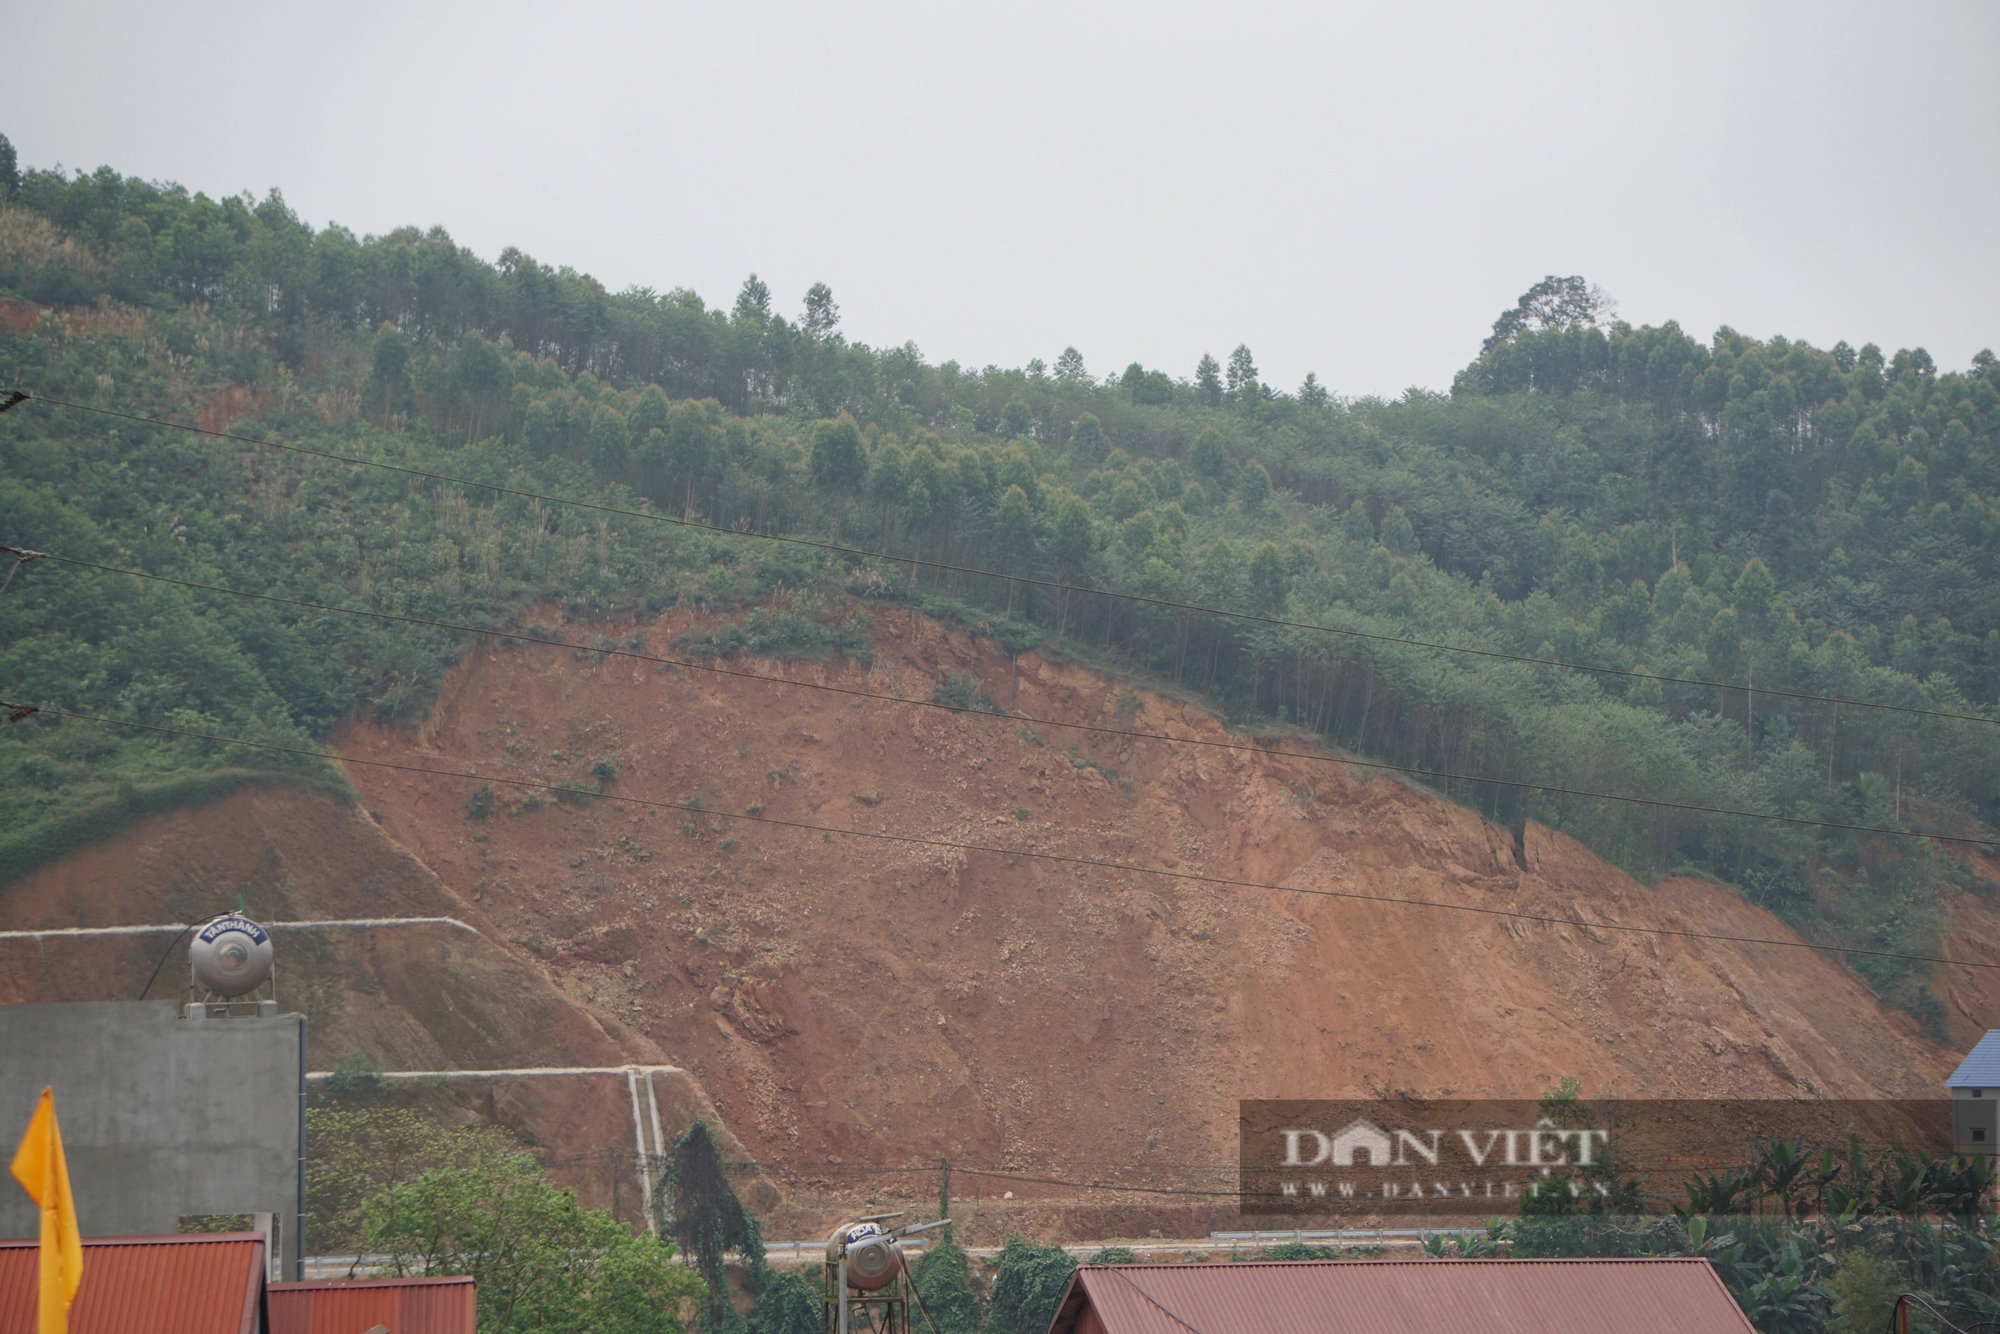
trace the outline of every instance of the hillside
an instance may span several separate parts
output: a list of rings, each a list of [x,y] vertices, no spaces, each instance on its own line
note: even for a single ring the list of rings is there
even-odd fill
[[[1069,751],[1059,730],[826,695],[545,650],[475,654],[448,677],[436,712],[417,729],[356,722],[334,742],[358,757],[562,783],[611,758],[610,792],[701,803],[698,816],[613,802],[527,804],[501,787],[484,819],[467,815],[474,784],[353,765],[349,775],[389,832],[538,960],[569,996],[643,1034],[695,1073],[753,1156],[781,1171],[809,1232],[816,1189],[868,1186],[864,1169],[937,1163],[1064,1179],[1227,1188],[1238,1097],[1538,1095],[1566,1075],[1609,1095],[1783,1097],[1930,1096],[1956,1058],[1825,955],[1636,936],[1196,884],[989,853],[952,853],[719,818],[723,811],[1146,864],[1220,875],[1682,929],[1794,938],[1785,926],[1724,888],[1682,877],[1648,890],[1563,836],[1530,823],[1521,842],[1447,801],[1353,767],[1146,742]],[[759,669],[923,698],[944,672],[972,672],[991,696],[1048,720],[1104,720],[1187,736],[1229,736],[1200,708],[1030,652],[1014,663],[992,645],[923,617],[878,622],[872,666],[759,663]],[[1949,978],[1964,1033],[2000,1019],[2000,995]],[[1952,904],[1970,949],[1992,936],[1993,904],[1968,894]],[[655,649],[704,621],[683,612],[645,627]],[[965,1189],[1060,1195],[966,1177]],[[902,1181],[908,1199],[934,1187],[931,1174]]]
[[[700,800],[703,817],[598,799],[543,804],[500,786],[482,819],[467,812],[478,784],[351,765],[359,807],[310,789],[262,785],[142,823],[17,881],[3,903],[7,930],[188,919],[238,895],[268,919],[452,915],[478,930],[387,928],[283,938],[282,994],[311,1013],[315,1067],[429,1069],[671,1063],[694,1076],[662,1109],[668,1120],[715,1116],[784,1196],[757,1185],[769,1236],[814,1235],[839,1199],[922,1205],[950,1157],[975,1239],[1019,1227],[1062,1238],[1234,1226],[1233,1205],[1033,1186],[1012,1176],[1228,1190],[1238,1097],[1537,1095],[1566,1075],[1607,1096],[1929,1096],[1957,1057],[1823,954],[1632,935],[1184,882],[988,853],[958,854],[721,819],[741,811],[855,830],[918,829],[933,837],[1258,880],[1677,929],[1792,939],[1789,929],[1725,888],[1683,877],[1644,888],[1564,836],[1529,823],[1518,841],[1458,805],[1355,766],[1150,742],[1069,748],[1058,728],[869,702],[557,650],[476,652],[447,677],[437,709],[417,727],[350,722],[333,743],[355,757],[567,783],[609,758],[607,793]],[[923,698],[945,673],[963,672],[1024,713],[1242,742],[1199,707],[1035,652],[1020,655],[925,617],[879,621],[870,665],[737,660],[756,671]],[[453,1115],[492,1118],[521,1132],[585,1197],[636,1218],[626,1086],[620,1078],[561,1087],[516,1078],[417,1093]],[[8,940],[10,1000],[138,994],[159,941]],[[1991,957],[1996,911],[1986,893],[1953,897],[1951,949]],[[2000,990],[1945,973],[1960,1039],[2000,1020]],[[715,620],[676,612],[642,629],[653,648]]]
[[[1961,866],[1915,842],[1627,805],[1633,795],[1848,824],[1986,836],[1999,800],[2000,374],[1989,351],[1954,372],[1926,352],[1625,325],[1579,277],[1535,283],[1445,393],[1346,401],[1312,377],[1291,393],[1263,382],[1247,346],[1178,375],[1137,365],[1100,376],[1073,347],[1048,363],[978,369],[848,342],[823,286],[791,320],[754,276],[727,310],[684,290],[610,293],[584,275],[510,251],[488,264],[436,229],[366,237],[301,221],[278,194],[216,198],[104,169],[85,175],[30,169],[0,184],[0,380],[76,404],[226,427],[344,456],[512,486],[516,497],[214,441],[28,401],[0,429],[0,538],[36,550],[246,591],[467,624],[504,624],[539,597],[584,618],[747,607],[778,591],[861,592],[878,608],[952,607],[1199,695],[1235,722],[1299,725],[1352,752],[1437,772],[1442,790],[1503,823],[1555,826],[1645,881],[1688,870],[1727,883],[1817,940],[1901,953],[1934,954]],[[49,565],[20,576],[0,604],[0,675],[29,702],[288,743],[318,739],[356,710],[409,722],[424,716],[467,638]],[[272,758],[43,722],[0,735],[0,784],[27,813],[0,841],[0,878],[9,878],[130,819],[210,794]],[[1871,988],[1945,1032],[1942,984],[1921,966],[1854,956]],[[649,512],[655,521],[570,508],[564,500]],[[758,537],[804,536],[845,550],[780,547]]]
[[[1212,1183],[1227,1169],[1235,1098],[1284,1093],[1538,1093],[1565,1075],[1609,1093],[1813,1096],[1931,1091],[1955,1044],[1999,1017],[2000,989],[1924,958],[1993,958],[2000,739],[2000,372],[1990,351],[1953,371],[1925,352],[1620,323],[1580,277],[1535,283],[1449,388],[1382,400],[1266,385],[1247,346],[1188,369],[1092,373],[1080,353],[985,369],[847,341],[823,285],[788,319],[754,275],[727,309],[685,290],[621,292],[511,250],[489,263],[433,228],[366,237],[301,221],[278,195],[214,197],[106,169],[0,179],[0,386],[33,394],[0,415],[0,544],[47,558],[0,562],[0,699],[41,709],[0,726],[0,916],[26,926],[179,920],[230,887],[288,917],[436,913],[480,933],[317,944],[299,989],[329,1014],[315,1056],[396,1066],[667,1062],[693,1071],[679,1106],[713,1105],[807,1220],[813,1195],[947,1157],[1035,1176]],[[1291,738],[1342,763],[1060,735],[1060,728],[910,710],[605,657],[618,646],[1110,725]],[[1811,939],[1847,956],[1543,926],[1035,861],[1034,849],[1295,885],[1529,909],[1581,920]],[[566,784],[565,800],[325,761],[321,747]],[[613,1087],[572,1127],[557,1099],[514,1121],[558,1158],[624,1125]],[[728,819],[745,814],[1006,849],[968,854]],[[507,1118],[542,1094],[468,1092],[459,1112]],[[131,943],[93,955],[136,991]],[[1424,769],[1433,792],[1362,764]],[[495,626],[561,646],[495,645]]]
[[[10,886],[0,905],[0,931],[32,931],[194,921],[241,904],[266,922],[442,916],[465,925],[369,926],[277,933],[277,993],[284,1010],[308,1015],[308,1061],[317,1072],[347,1068],[356,1087],[336,1094],[318,1084],[319,1102],[423,1104],[450,1120],[485,1119],[514,1129],[587,1204],[612,1208],[634,1222],[640,1214],[628,1080],[622,1075],[555,1079],[509,1078],[371,1086],[368,1068],[410,1071],[672,1064],[654,1043],[610,1014],[570,1002],[534,963],[511,951],[476,904],[466,903],[358,808],[311,788],[257,783],[211,802],[143,820],[125,833],[45,867]],[[162,936],[18,936],[0,939],[0,1002],[139,999],[172,937]],[[654,1079],[664,1118],[678,1126],[715,1114],[693,1079],[664,1073]],[[152,1003],[176,1005],[187,998],[185,950],[176,946],[147,994]],[[776,1193],[753,1172],[739,1183],[748,1199],[767,1206]],[[724,1152],[743,1156],[724,1128]]]

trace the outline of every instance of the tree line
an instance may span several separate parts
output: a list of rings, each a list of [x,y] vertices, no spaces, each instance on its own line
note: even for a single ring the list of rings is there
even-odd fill
[[[103,171],[14,171],[0,218],[0,286],[49,315],[8,322],[0,374],[51,395],[152,414],[232,420],[278,436],[556,495],[609,500],[743,534],[805,534],[882,554],[865,561],[402,480],[23,405],[0,430],[0,506],[14,541],[229,585],[465,622],[502,623],[533,598],[561,597],[576,622],[647,616],[671,604],[746,610],[781,588],[809,604],[735,642],[824,653],[854,600],[915,605],[994,627],[1014,651],[1034,641],[1198,692],[1243,727],[1307,732],[1357,756],[1447,774],[1432,784],[1500,821],[1542,820],[1645,877],[1687,869],[1725,879],[1818,941],[1914,953],[1934,950],[1945,895],[1973,882],[1965,863],[1908,842],[1521,790],[1536,783],[1853,824],[1981,835],[1992,829],[2000,756],[1991,724],[1842,707],[1771,692],[1840,696],[1988,718],[2000,693],[2000,375],[1989,352],[1946,372],[1926,353],[1626,325],[1582,279],[1549,278],[1525,293],[1447,392],[1342,400],[1311,378],[1290,393],[1266,385],[1247,347],[1176,376],[1140,366],[1096,377],[1072,348],[1048,364],[975,370],[843,340],[834,295],[819,287],[786,319],[754,276],[727,311],[687,294],[606,293],[585,276],[507,255],[489,265],[435,232],[358,238],[301,224],[275,194],[219,200]],[[43,570],[24,572],[0,604],[10,688],[82,710],[225,725],[254,736],[320,736],[350,709],[419,717],[462,639]],[[104,814],[260,770],[256,757],[28,724],[0,736],[0,772],[32,816],[0,846],[0,874],[13,873],[107,827]],[[1881,959],[1857,965],[1880,992],[1945,1031],[1943,1004],[1922,969]],[[1627,678],[1457,655],[1328,630],[1449,644],[1642,674]],[[1296,624],[1245,623],[1207,606]]]

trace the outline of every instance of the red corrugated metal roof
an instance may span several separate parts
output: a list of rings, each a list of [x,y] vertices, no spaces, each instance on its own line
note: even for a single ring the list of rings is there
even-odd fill
[[[1688,1330],[1755,1334],[1709,1263],[1698,1258],[1590,1260],[1374,1260],[1084,1266],[1078,1270],[1051,1326],[1051,1334],[1383,1334],[1462,1334],[1473,1329],[1488,1334],[1687,1334]]]
[[[357,1334],[380,1323],[396,1334],[475,1334],[476,1300],[473,1280],[468,1277],[436,1277],[328,1282],[280,1283],[267,1287],[269,1334]]]
[[[72,1334],[258,1334],[264,1264],[264,1237],[257,1233],[212,1233],[161,1236],[84,1238],[83,1277],[68,1319]],[[36,1240],[0,1240],[0,1334],[27,1334],[36,1328],[37,1244]]]

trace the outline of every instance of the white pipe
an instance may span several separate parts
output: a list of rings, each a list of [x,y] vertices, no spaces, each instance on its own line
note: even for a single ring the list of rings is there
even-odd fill
[[[655,1069],[646,1069],[644,1073],[650,1119],[656,1153],[663,1158],[667,1155],[667,1150],[662,1130],[656,1093],[654,1085]]]
[[[366,1071],[366,1078],[389,1080],[413,1080],[566,1076],[602,1074],[629,1074],[635,1071],[652,1074],[681,1072],[678,1066],[625,1066],[612,1067],[544,1067],[489,1069],[464,1069],[421,1071]],[[341,1072],[312,1072],[307,1075],[308,1080],[326,1080]]]
[[[639,1101],[637,1068],[628,1068],[626,1072],[632,1108],[638,1169],[643,1193],[643,1214],[647,1232],[658,1235],[654,1217],[652,1182]]]
[[[476,934],[477,929],[462,921],[448,917],[415,917],[411,918],[380,918],[328,919],[258,923],[268,931],[334,928],[368,928],[416,925],[441,925]],[[187,931],[192,924],[175,924],[60,928],[0,931],[0,938],[42,939],[48,937],[130,936]]]

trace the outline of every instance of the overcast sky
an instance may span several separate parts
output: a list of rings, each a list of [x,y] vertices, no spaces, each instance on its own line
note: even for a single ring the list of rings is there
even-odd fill
[[[1927,346],[1947,369],[2000,342],[2000,4],[1760,4],[626,4],[130,3],[16,0],[1,12],[0,124],[27,165],[116,168],[218,194],[278,187],[305,219],[370,232],[435,223],[488,259],[510,244],[621,286],[688,287],[725,306],[754,269],[793,315],[812,281],[833,286],[849,337],[881,346],[915,339],[930,359],[1015,366],[1074,344],[1099,375],[1136,359],[1186,377],[1201,354],[1249,344],[1268,382],[1291,389],[1308,370],[1350,395],[1447,386],[1501,310],[1544,273],[1581,274],[1607,289],[1635,324],[1675,319],[1702,338],[1724,322],[1754,335]]]

